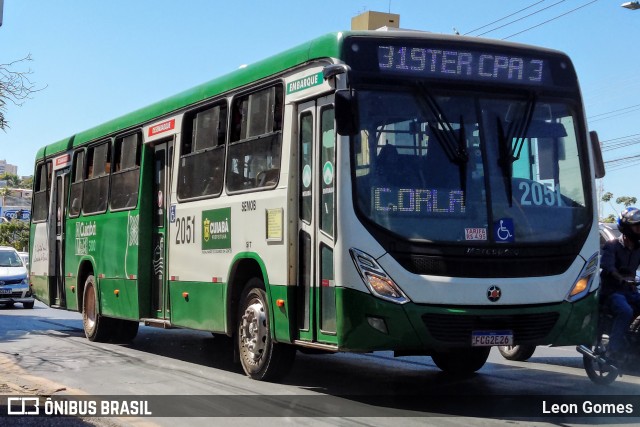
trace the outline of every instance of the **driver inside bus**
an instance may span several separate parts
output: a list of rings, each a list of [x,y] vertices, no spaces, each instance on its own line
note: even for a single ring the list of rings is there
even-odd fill
[[[636,287],[636,272],[640,264],[640,210],[634,207],[629,207],[622,211],[617,220],[618,228],[622,234],[619,238],[607,241],[601,249],[601,266],[602,300],[610,310],[614,317],[609,338],[608,356],[614,363],[623,360],[627,345],[625,336],[633,317],[634,311],[640,311],[640,295]]]

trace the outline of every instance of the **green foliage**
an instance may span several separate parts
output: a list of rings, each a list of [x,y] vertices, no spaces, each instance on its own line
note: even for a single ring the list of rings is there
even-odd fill
[[[29,176],[23,179],[22,179],[20,184],[19,187],[25,189],[31,189],[33,185],[33,176]]]
[[[21,179],[16,175],[11,174],[7,173],[3,173],[5,174],[0,175],[0,180],[6,180],[8,185],[7,186],[11,188],[19,188],[21,181]]]
[[[32,187],[33,181],[33,177],[27,177],[23,179],[16,175],[5,173],[0,175],[0,180],[7,180],[7,187],[2,187],[4,188],[1,190],[15,188],[28,189]]]
[[[624,205],[625,208],[635,205],[637,202],[637,198],[630,196],[623,196],[615,198],[615,203]],[[617,211],[612,202],[614,196],[612,192],[607,192],[602,195],[601,200],[606,203],[608,203],[612,207],[614,211]],[[602,222],[609,223],[614,223],[616,220],[616,215],[610,214],[607,218],[601,219]]]
[[[28,250],[29,244],[29,236],[30,230],[29,223],[24,221],[14,220],[15,221],[6,222],[0,224],[0,246],[11,246],[19,251]]]
[[[625,208],[636,204],[637,200],[637,198],[635,197],[624,196],[616,198],[616,203],[619,204],[624,204]]]

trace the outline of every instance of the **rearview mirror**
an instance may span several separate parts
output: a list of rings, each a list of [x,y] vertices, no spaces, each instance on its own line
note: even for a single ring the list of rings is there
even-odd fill
[[[565,127],[560,123],[542,121],[536,120],[532,120],[527,130],[527,138],[562,138],[568,136]]]
[[[345,136],[352,136],[357,134],[359,130],[358,116],[357,99],[355,92],[349,89],[340,89],[335,92],[335,110],[336,130],[338,134]]]
[[[601,149],[600,143],[598,135],[596,131],[589,131],[589,137],[591,144],[592,151],[594,155],[594,174],[597,179],[605,177],[605,168],[603,159]]]

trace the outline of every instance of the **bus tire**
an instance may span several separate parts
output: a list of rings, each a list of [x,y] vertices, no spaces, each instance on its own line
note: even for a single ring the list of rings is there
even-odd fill
[[[431,356],[434,362],[438,368],[447,373],[455,375],[468,375],[472,374],[484,366],[489,355],[490,347],[481,347],[479,348],[467,348],[454,350],[445,352],[434,352]]]
[[[127,343],[132,341],[137,335],[139,327],[139,322],[135,321],[120,319],[115,319],[115,324],[113,336],[112,341],[120,343]]]
[[[238,312],[236,340],[240,362],[246,375],[253,379],[267,381],[280,378],[288,373],[293,363],[296,351],[295,347],[284,344],[274,343],[269,318],[269,308],[263,282],[257,278],[251,278],[243,291]]]
[[[109,341],[113,332],[114,319],[103,316],[99,314],[99,304],[94,275],[89,275],[85,282],[83,294],[83,310],[82,314],[83,320],[83,326],[87,339],[93,342],[104,342]]]
[[[505,359],[515,361],[526,361],[532,356],[535,351],[536,347],[535,345],[517,345],[513,346],[497,346],[500,353]]]

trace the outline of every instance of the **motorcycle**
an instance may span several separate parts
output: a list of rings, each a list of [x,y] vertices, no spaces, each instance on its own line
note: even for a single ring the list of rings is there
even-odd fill
[[[613,316],[608,306],[605,302],[601,301],[597,333],[597,339],[595,344],[592,348],[584,345],[580,345],[576,347],[577,351],[583,355],[583,360],[584,368],[590,380],[597,384],[604,385],[610,384],[615,381],[617,377],[622,375],[622,371],[628,371],[633,368],[638,369],[640,366],[640,313],[634,312],[633,319],[626,334],[627,346],[628,350],[622,359],[614,361],[608,357],[607,352],[609,341],[609,336],[613,322]],[[640,286],[640,278],[636,277],[630,281],[637,290]]]

